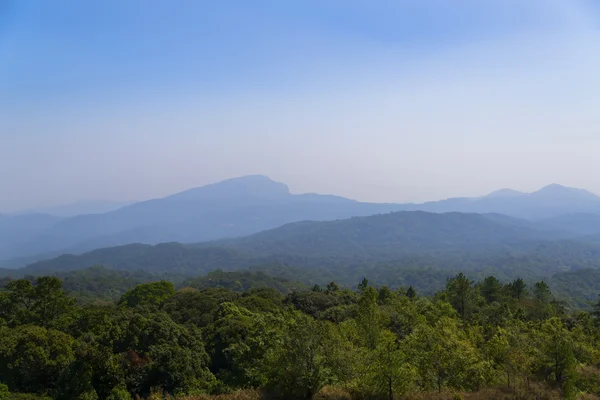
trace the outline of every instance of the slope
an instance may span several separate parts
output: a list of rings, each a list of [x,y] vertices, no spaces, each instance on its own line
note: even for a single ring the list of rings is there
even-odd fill
[[[185,242],[195,242],[247,235],[300,220],[327,220],[394,211],[400,205],[363,203],[339,197],[312,194],[292,195],[286,185],[275,182],[264,176],[248,176],[194,189],[167,197],[138,203],[104,214],[78,216],[61,221],[35,237],[25,244],[11,247],[12,251],[9,256],[13,258],[59,251],[82,252],[105,246],[113,246],[131,243],[142,243],[153,244],[172,241]],[[10,257],[0,254],[0,259]]]
[[[334,271],[351,279],[374,267],[383,268],[387,276],[403,269],[430,267],[450,269],[462,268],[472,270],[500,269],[513,272],[528,270],[544,275],[568,266],[575,268],[593,267],[600,259],[600,245],[591,241],[554,241],[551,233],[523,226],[521,221],[502,216],[453,213],[440,214],[421,212],[399,212],[395,213],[322,222],[300,222],[241,238],[189,245],[170,243],[155,245],[134,244],[97,250],[80,255],[68,255],[32,264],[14,273],[35,275],[86,268],[97,265],[124,270],[144,270],[152,273],[167,274],[198,275],[214,269],[237,270],[254,266],[269,267],[289,266],[320,271]]]

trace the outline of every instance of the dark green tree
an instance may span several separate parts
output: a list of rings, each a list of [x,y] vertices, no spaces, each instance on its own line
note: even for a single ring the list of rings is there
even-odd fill
[[[517,278],[507,285],[507,289],[511,297],[519,301],[524,298],[527,294],[527,288],[526,290],[527,285],[525,283],[522,278]]]
[[[160,307],[175,295],[175,289],[173,283],[166,281],[159,281],[161,282],[156,282],[138,285],[138,286],[124,294],[119,302],[120,305],[124,305],[128,307],[149,306]]]
[[[446,292],[448,295],[449,301],[463,319],[464,319],[470,314],[473,304],[473,281],[469,280],[463,273],[460,273],[453,278],[448,279],[446,287]]]
[[[493,276],[489,276],[482,281],[479,285],[479,289],[481,294],[487,303],[497,302],[501,300],[502,290],[503,285],[497,278]]]

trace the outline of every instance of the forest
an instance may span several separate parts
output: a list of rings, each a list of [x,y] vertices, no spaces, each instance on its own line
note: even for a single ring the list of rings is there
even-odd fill
[[[61,278],[53,276],[5,280],[0,295],[0,399],[198,399],[595,399],[600,393],[600,302],[588,311],[573,311],[554,297],[551,287],[544,281],[529,284],[520,278],[504,283],[492,276],[476,281],[461,273],[447,279],[443,289],[427,297],[410,286],[397,289],[371,285],[365,277],[353,290],[331,282],[326,285],[303,286],[261,273],[219,271],[175,285],[165,280],[137,284],[135,276],[128,277],[135,285],[113,301],[107,296],[74,297],[75,290],[65,290]]]

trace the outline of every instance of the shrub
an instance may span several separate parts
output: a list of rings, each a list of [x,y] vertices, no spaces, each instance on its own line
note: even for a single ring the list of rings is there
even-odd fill
[[[352,400],[352,396],[348,391],[343,388],[330,386],[326,386],[317,393],[313,398],[313,400]]]

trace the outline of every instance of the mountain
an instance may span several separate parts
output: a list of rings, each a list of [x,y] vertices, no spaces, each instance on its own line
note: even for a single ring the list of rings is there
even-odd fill
[[[271,180],[264,176],[246,176],[194,189],[163,198],[140,202],[103,214],[82,215],[58,221],[52,226],[18,245],[11,245],[11,250],[0,254],[0,259],[14,258],[59,251],[79,253],[97,248],[135,243],[157,244],[163,242],[196,242],[247,235],[300,220],[329,220],[394,211],[400,209],[401,205],[363,203],[341,197],[312,194],[296,195],[290,193],[286,185]]]
[[[572,237],[580,236],[595,235],[600,234],[600,214],[584,213],[570,213],[539,221],[538,227],[546,227],[550,229],[560,230],[566,232],[570,232]]]
[[[254,175],[229,180],[189,190],[162,198],[135,203],[109,212],[64,218],[42,214],[34,214],[0,217],[0,260],[10,260],[0,263],[1,267],[23,266],[25,261],[31,262],[45,259],[64,253],[78,254],[95,249],[135,243],[154,244],[169,242],[190,243],[245,236],[298,221],[328,221],[400,211],[422,211],[440,213],[454,212],[502,215],[523,219],[519,224],[534,229],[555,231],[555,236],[564,238],[597,233],[594,228],[558,217],[579,214],[600,215],[600,198],[588,191],[556,185],[550,185],[533,193],[523,193],[508,189],[503,189],[479,198],[457,198],[419,204],[386,204],[364,203],[336,196],[315,194],[292,194],[286,185],[260,175]],[[560,218],[544,225],[544,219]]]
[[[501,249],[506,246],[515,247],[531,242],[550,239],[551,234],[525,226],[519,221],[504,216],[458,213],[432,213],[417,211],[415,212],[400,212],[332,221],[315,222],[311,221],[297,222],[242,238],[226,240],[210,243],[211,247],[217,245],[260,254],[295,254],[320,257],[352,256],[375,257],[379,259],[393,259],[405,254],[447,254],[455,252],[483,252]]]
[[[12,252],[21,245],[32,238],[37,236],[48,230],[61,220],[62,218],[43,214],[29,214],[17,216],[4,216],[0,218],[0,260],[7,257],[2,256],[12,256]],[[1,261],[0,267],[5,266]]]
[[[525,193],[521,192],[511,189],[505,188],[493,192],[483,197],[488,199],[495,198],[509,198],[522,197],[528,195]]]
[[[510,276],[517,274],[542,275],[567,269],[600,267],[600,243],[557,240],[553,231],[538,230],[518,220],[504,216],[455,213],[397,212],[393,213],[323,222],[308,221],[293,223],[245,237],[188,245],[173,243],[150,245],[137,244],[101,249],[79,255],[66,255],[32,264],[13,273],[38,275],[80,269],[100,265],[113,269],[134,271],[139,270],[161,274],[198,275],[219,268],[225,270],[237,270],[251,267],[288,266],[344,276],[351,280],[373,268],[380,268],[385,276],[397,274],[404,269],[431,267],[449,270],[500,271]]]
[[[583,213],[600,214],[600,197],[586,190],[573,188],[552,184],[532,193],[523,193],[508,189],[503,189],[482,197],[474,198],[455,198],[434,202],[428,202],[420,204],[408,204],[404,206],[404,210],[419,210],[433,212],[460,212],[505,214],[513,217],[534,220],[539,220],[556,217],[566,214]]]
[[[43,214],[60,217],[72,217],[80,215],[105,213],[116,210],[125,206],[132,204],[132,202],[123,202],[99,200],[82,200],[74,203],[31,210],[21,211],[15,214],[17,215],[34,214]]]

